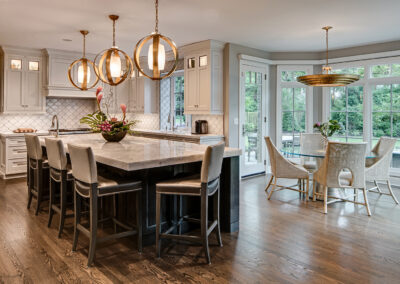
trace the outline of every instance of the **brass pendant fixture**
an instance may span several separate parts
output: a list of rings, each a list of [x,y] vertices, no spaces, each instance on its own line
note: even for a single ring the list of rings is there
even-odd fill
[[[131,58],[123,51],[118,48],[115,43],[115,23],[119,16],[115,15],[109,15],[109,17],[113,22],[113,46],[109,49],[104,50],[97,54],[95,60],[97,64],[96,73],[100,80],[109,85],[115,86],[121,83],[127,79],[132,71],[133,65]]]
[[[326,65],[322,68],[324,73],[322,74],[308,75],[297,77],[297,81],[309,86],[313,86],[330,87],[344,86],[352,83],[359,80],[359,75],[349,74],[332,74],[330,73],[332,69],[328,63],[328,31],[333,28],[331,26],[327,26],[322,28],[322,29],[326,31]]]
[[[169,38],[160,34],[158,31],[158,0],[155,0],[155,21],[155,31],[151,34],[141,39],[136,45],[134,53],[134,61],[138,71],[146,77],[155,80],[160,80],[170,76],[175,70],[177,66],[179,56],[177,48],[174,42]],[[140,57],[141,51],[145,44],[150,41],[151,41],[150,45],[149,45],[147,54],[148,68],[150,71],[146,73],[140,62]],[[161,41],[165,42],[171,49],[173,53],[174,57],[174,63],[170,70],[164,70],[166,65],[166,51],[164,46]],[[150,73],[152,69],[152,75]]]
[[[97,83],[99,79],[97,76],[93,83],[88,87],[90,81],[91,73],[91,68],[96,73],[96,67],[93,61],[86,58],[85,50],[86,36],[89,32],[86,30],[81,30],[80,32],[83,36],[83,56],[79,59],[72,62],[68,69],[68,77],[72,85],[77,88],[81,90],[85,91],[94,87]],[[75,65],[78,65],[77,83],[73,80],[72,73]]]

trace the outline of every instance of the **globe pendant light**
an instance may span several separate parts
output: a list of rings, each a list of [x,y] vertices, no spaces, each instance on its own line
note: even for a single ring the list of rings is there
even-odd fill
[[[133,69],[133,64],[131,58],[123,51],[118,48],[115,43],[115,23],[119,16],[115,15],[109,15],[109,17],[113,22],[113,46],[109,49],[101,51],[95,58],[98,68],[95,69],[97,75],[103,82],[112,86],[116,86],[126,80],[129,76]],[[122,63],[125,62],[125,64]]]
[[[164,78],[169,77],[175,70],[177,66],[179,56],[177,48],[175,44],[172,40],[165,36],[161,35],[158,31],[158,0],[155,0],[155,19],[156,17],[155,26],[155,31],[151,34],[141,39],[136,45],[134,53],[134,61],[138,71],[146,77],[155,80],[160,80]],[[152,71],[150,75],[150,72],[146,73],[141,65],[140,61],[140,57],[141,51],[144,46],[147,42],[151,42],[148,48],[147,57],[148,69]],[[166,65],[166,51],[165,46],[162,41],[168,45],[171,49],[173,53],[174,57],[174,63],[170,70],[164,70]]]
[[[322,68],[324,73],[324,74],[307,75],[298,77],[297,81],[309,86],[335,87],[340,86],[344,86],[352,83],[359,80],[359,75],[351,74],[332,74],[330,73],[332,69],[328,63],[328,31],[333,28],[331,26],[327,26],[322,28],[322,29],[326,31],[326,65]]]
[[[85,49],[86,36],[89,32],[86,30],[81,30],[80,32],[83,36],[83,57],[71,63],[68,70],[68,77],[72,85],[77,88],[81,90],[85,91],[94,87],[97,83],[99,79],[97,76],[92,85],[88,86],[90,81],[91,73],[91,68],[96,72],[96,67],[93,61],[86,58]],[[74,70],[74,66],[79,64],[78,68],[77,77],[77,82],[73,81],[72,71]]]

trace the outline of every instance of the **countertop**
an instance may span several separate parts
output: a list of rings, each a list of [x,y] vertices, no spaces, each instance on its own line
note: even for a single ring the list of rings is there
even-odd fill
[[[217,139],[221,140],[225,137],[223,135],[213,134],[198,134],[188,133],[176,131],[155,130],[136,129],[135,128],[133,133],[154,135],[168,137],[173,137],[188,138],[201,140],[202,139]]]
[[[5,137],[3,138],[12,137],[22,137],[26,134],[36,134],[41,136],[46,135],[50,134],[49,133],[48,131],[38,131],[34,133],[15,133],[11,131],[0,131],[0,137]]]
[[[80,135],[67,135],[59,137],[63,140],[65,146],[69,143],[77,145],[92,147],[96,161],[110,166],[129,171],[180,164],[202,161],[203,155],[208,145],[197,144],[170,140],[128,136],[119,143],[108,143],[102,138],[101,134],[82,134]],[[241,155],[241,149],[225,147],[224,157],[232,157]],[[43,146],[45,136],[41,136],[40,140]]]

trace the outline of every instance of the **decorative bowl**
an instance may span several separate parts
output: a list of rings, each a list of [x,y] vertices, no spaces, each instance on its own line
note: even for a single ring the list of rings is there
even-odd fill
[[[102,135],[104,139],[108,142],[121,142],[119,141],[123,140],[127,133],[127,131],[122,131],[115,134],[111,134],[104,132],[102,132]]]

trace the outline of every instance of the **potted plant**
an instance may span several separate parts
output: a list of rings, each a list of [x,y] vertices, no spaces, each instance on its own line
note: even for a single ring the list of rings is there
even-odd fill
[[[329,137],[333,136],[336,132],[340,131],[342,128],[338,121],[336,120],[330,120],[327,122],[322,123],[318,122],[314,124],[314,129],[316,129],[324,138],[325,142],[325,146],[327,145],[328,141],[328,137]]]
[[[132,132],[131,128],[133,128],[138,121],[128,121],[126,118],[126,110],[127,108],[125,104],[121,104],[120,106],[123,116],[121,120],[116,117],[111,117],[108,112],[108,104],[106,104],[107,114],[104,113],[101,108],[101,102],[103,98],[102,87],[98,87],[96,91],[96,95],[97,109],[94,113],[86,115],[80,119],[80,123],[86,124],[91,128],[93,132],[97,133],[101,133],[104,139],[109,142],[120,142],[127,134]]]

